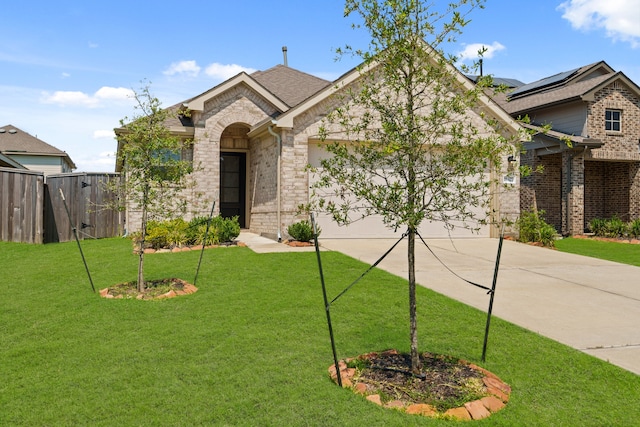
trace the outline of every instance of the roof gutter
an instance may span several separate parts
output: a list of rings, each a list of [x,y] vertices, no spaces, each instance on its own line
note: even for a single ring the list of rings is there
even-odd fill
[[[277,219],[277,238],[278,242],[282,242],[281,225],[281,163],[282,141],[280,134],[273,131],[273,126],[277,126],[277,120],[272,120],[267,129],[269,133],[275,137],[277,142],[277,160],[276,201],[277,209],[276,207]]]

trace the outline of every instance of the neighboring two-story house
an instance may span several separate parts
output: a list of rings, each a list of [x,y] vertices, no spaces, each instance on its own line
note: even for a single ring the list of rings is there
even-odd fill
[[[68,173],[72,172],[76,167],[67,153],[54,147],[39,139],[11,125],[0,127],[0,167],[5,167],[30,170],[32,171],[43,172],[45,176],[53,174]]]
[[[524,147],[526,151],[521,157],[521,164],[536,168],[541,165],[544,171],[522,178],[520,190],[521,210],[537,209],[546,211],[545,219],[564,235],[584,234],[591,219],[617,216],[627,222],[640,217],[640,88],[621,72],[617,72],[602,61],[539,80],[516,88],[505,95],[496,97],[496,101],[514,118],[528,116],[530,120],[529,128],[538,132]],[[541,129],[545,125],[550,125],[552,130],[545,132]]]

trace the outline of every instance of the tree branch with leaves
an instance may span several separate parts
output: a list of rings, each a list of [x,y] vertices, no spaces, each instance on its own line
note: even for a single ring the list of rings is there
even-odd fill
[[[423,222],[440,222],[449,230],[459,226],[476,230],[491,219],[490,198],[496,184],[488,171],[500,169],[507,155],[517,153],[518,134],[488,113],[485,90],[492,80],[486,78],[473,85],[454,66],[455,58],[446,55],[440,46],[453,41],[467,23],[466,16],[473,10],[482,7],[482,1],[459,1],[451,3],[444,9],[438,9],[436,4],[413,0],[347,0],[345,16],[357,15],[371,38],[368,50],[358,50],[348,47],[338,50],[338,55],[353,54],[362,58],[359,80],[336,93],[336,107],[326,118],[320,130],[320,136],[330,156],[320,162],[321,167],[314,171],[319,178],[313,187],[311,209],[328,212],[338,224],[346,224],[370,215],[379,215],[386,226],[394,230],[406,230],[408,241],[409,316],[412,370],[417,373],[420,368],[418,345],[415,284],[415,236]]]
[[[148,221],[154,219],[171,219],[184,214],[187,202],[184,190],[190,187],[189,175],[193,170],[192,160],[182,158],[182,151],[190,146],[191,141],[172,135],[166,121],[179,112],[162,108],[159,99],[152,95],[148,83],[138,91],[134,92],[135,108],[136,113],[132,118],[126,117],[120,121],[121,128],[117,130],[120,146],[118,162],[122,165],[123,177],[121,190],[125,197],[127,209],[140,212],[140,223],[136,245],[139,258],[137,284],[138,291],[142,292],[145,288],[144,273],[144,252]]]

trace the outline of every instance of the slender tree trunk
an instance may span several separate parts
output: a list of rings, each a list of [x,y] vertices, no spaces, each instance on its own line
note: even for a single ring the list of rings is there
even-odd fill
[[[146,225],[146,219],[143,219],[143,229],[141,232],[142,236],[141,237],[139,251],[138,273],[137,280],[137,288],[138,292],[142,292],[145,290],[144,273],[144,250],[146,230],[145,231]],[[146,212],[144,212],[142,217],[146,216]]]
[[[410,332],[411,352],[411,369],[414,374],[420,373],[421,365],[418,350],[417,320],[416,299],[415,261],[415,231],[413,228],[409,228],[408,241],[408,267],[409,289]]]
[[[148,195],[148,189],[146,186],[143,191],[143,197],[144,203],[142,204],[141,223],[141,235],[139,247],[139,260],[138,267],[137,288],[138,292],[142,292],[145,290],[144,273],[144,247],[146,242],[147,228],[147,208],[146,210]]]

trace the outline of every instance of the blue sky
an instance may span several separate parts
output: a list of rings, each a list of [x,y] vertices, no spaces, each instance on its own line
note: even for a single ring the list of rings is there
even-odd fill
[[[368,39],[365,31],[351,29],[352,18],[343,18],[343,0],[282,0],[275,2],[248,0],[223,1],[199,0],[184,2],[34,0],[29,2],[12,2],[3,6],[3,20],[0,32],[0,126],[11,124],[68,153],[81,171],[114,171],[116,145],[112,130],[119,125],[119,120],[134,113],[130,95],[132,89],[139,89],[143,80],[151,81],[151,90],[167,107],[203,92],[241,71],[264,70],[282,62],[282,46],[287,45],[289,66],[332,81],[357,64],[350,57],[335,62],[335,49],[348,44],[365,48]],[[516,78],[526,83],[551,75],[602,60],[640,85],[640,0],[540,0],[533,2],[506,0],[487,0],[485,9],[475,10],[469,17],[472,21],[449,49],[449,53],[473,57],[482,44],[490,49],[485,55],[484,72],[495,76]]]

